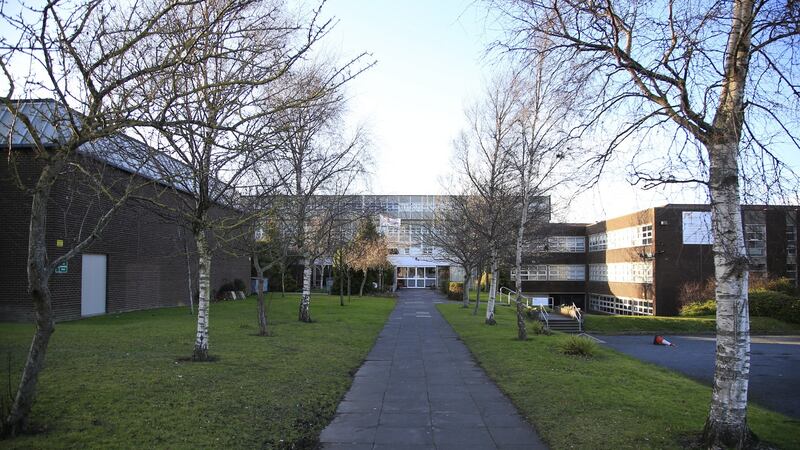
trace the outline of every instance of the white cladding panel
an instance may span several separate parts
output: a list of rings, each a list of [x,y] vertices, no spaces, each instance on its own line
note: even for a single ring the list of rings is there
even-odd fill
[[[696,245],[709,245],[713,243],[711,220],[711,212],[684,211],[682,214],[683,232],[683,244]]]

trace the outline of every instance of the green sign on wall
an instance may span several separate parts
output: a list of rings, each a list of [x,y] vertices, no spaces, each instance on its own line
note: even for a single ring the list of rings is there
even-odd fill
[[[55,273],[59,274],[63,274],[68,273],[68,263],[69,262],[65,261],[64,262],[58,265],[55,270]]]

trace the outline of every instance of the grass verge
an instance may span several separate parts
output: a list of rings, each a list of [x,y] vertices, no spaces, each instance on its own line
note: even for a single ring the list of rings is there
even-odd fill
[[[585,319],[585,329],[590,333],[613,334],[711,334],[715,333],[715,316],[683,317],[637,316],[617,316],[593,314],[586,314]],[[750,317],[751,334],[800,334],[800,324],[795,324],[784,322],[768,317]]]
[[[436,305],[490,376],[535,426],[544,440],[552,449],[678,449],[697,436],[702,429],[708,410],[712,389],[679,374],[632,358],[602,346],[590,358],[565,355],[559,351],[559,344],[570,336],[557,333],[551,336],[535,336],[525,342],[517,341],[514,311],[510,308],[496,308],[498,325],[491,327],[483,324],[483,314],[476,317],[456,304]],[[762,439],[782,448],[796,448],[800,429],[800,422],[751,404],[749,408],[749,422],[754,432]]]
[[[257,337],[256,302],[252,299],[212,304],[210,312],[210,344],[215,363],[193,363],[180,360],[191,355],[196,321],[183,307],[118,314],[58,324],[52,338],[31,419],[41,432],[0,442],[2,448],[275,448],[313,448],[322,429],[331,419],[338,403],[352,382],[351,374],[367,354],[394,304],[393,300],[373,298],[355,299],[345,307],[338,306],[338,297],[312,296],[312,324],[297,322],[298,295],[275,296],[271,303],[269,318],[273,337]],[[32,333],[31,324],[0,324],[0,348],[4,382],[8,377],[6,360],[10,361],[12,383],[15,390]]]

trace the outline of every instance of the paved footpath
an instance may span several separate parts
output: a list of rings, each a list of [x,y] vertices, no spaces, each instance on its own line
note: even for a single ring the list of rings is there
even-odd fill
[[[357,371],[352,387],[339,406],[334,420],[321,434],[320,440],[324,449],[378,450],[383,449],[457,449],[461,450],[518,449],[547,449],[531,426],[521,417],[508,399],[476,364],[465,346],[433,305],[442,297],[429,289],[406,289],[399,292],[397,305],[362,367]]]

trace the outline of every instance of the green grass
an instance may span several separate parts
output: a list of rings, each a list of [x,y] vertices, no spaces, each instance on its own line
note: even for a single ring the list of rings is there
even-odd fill
[[[510,308],[497,308],[498,325],[491,327],[483,324],[483,314],[476,317],[456,304],[443,304],[438,307],[482,366],[538,430],[543,439],[553,449],[577,448],[582,449],[679,449],[689,440],[698,436],[707,415],[711,392],[711,388],[674,372],[644,363],[602,346],[589,358],[561,354],[559,344],[569,336],[557,333],[552,336],[533,336],[526,342],[517,341],[514,311]],[[796,448],[800,434],[800,422],[751,404],[749,408],[749,423],[762,440],[772,442],[780,448]]]
[[[639,316],[617,316],[593,314],[586,314],[585,319],[585,328],[589,333],[612,334],[652,334],[656,333],[671,334],[681,333],[694,334],[715,334],[715,316],[683,317]],[[768,317],[750,317],[751,334],[800,334],[800,324],[787,323]]]
[[[256,304],[253,299],[212,304],[210,312],[210,353],[218,359],[207,364],[181,361],[192,354],[195,320],[184,307],[118,314],[58,324],[52,337],[31,420],[43,432],[0,442],[2,448],[289,448],[312,448],[352,381],[351,373],[362,363],[395,303],[390,299],[360,298],[341,308],[336,297],[313,295],[311,309],[314,324],[297,322],[298,295],[275,296],[268,311],[273,337],[257,337]],[[32,334],[31,324],[0,324],[0,358],[5,388],[9,357],[15,388]]]

